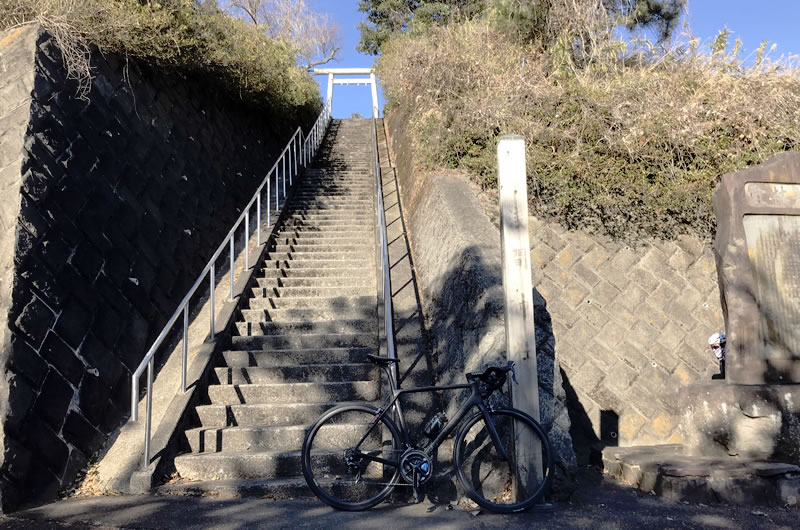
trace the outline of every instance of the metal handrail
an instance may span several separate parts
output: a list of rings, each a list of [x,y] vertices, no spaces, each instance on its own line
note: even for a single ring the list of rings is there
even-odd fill
[[[393,315],[391,285],[388,248],[386,233],[387,227],[385,216],[383,197],[382,180],[378,148],[377,131],[377,119],[372,117],[372,138],[376,180],[378,227],[380,243],[380,273],[382,277],[382,284],[380,295],[383,299],[383,309],[384,325],[387,347],[387,356],[392,359],[396,359],[393,324]],[[392,368],[390,372],[396,385],[399,380],[397,368],[397,363],[392,363]]]
[[[271,206],[270,195],[270,178],[274,172],[275,210],[279,214],[281,194],[286,198],[286,183],[287,175],[291,187],[293,175],[297,176],[300,165],[304,168],[310,163],[321,143],[331,117],[330,105],[325,105],[308,134],[304,135],[299,126],[247,205],[176,310],[166,324],[131,377],[132,382],[131,395],[131,421],[138,421],[138,409],[139,379],[147,366],[147,380],[144,461],[144,468],[150,464],[150,447],[152,412],[152,388],[154,373],[154,356],[180,315],[183,314],[181,392],[186,393],[188,336],[189,318],[189,302],[208,275],[210,282],[209,298],[210,306],[210,338],[215,336],[215,283],[216,263],[227,245],[230,252],[230,301],[234,298],[235,271],[234,266],[235,242],[236,233],[244,221],[244,245],[245,271],[250,269],[250,213],[255,203],[256,209],[256,246],[261,245],[262,206],[262,196],[266,186],[266,226],[270,225]],[[282,178],[280,183],[278,178],[282,172]]]

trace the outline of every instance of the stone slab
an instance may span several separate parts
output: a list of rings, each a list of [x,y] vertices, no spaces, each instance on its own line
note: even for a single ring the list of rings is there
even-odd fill
[[[635,488],[673,501],[710,504],[725,503],[740,505],[770,505],[798,509],[800,478],[800,467],[787,463],[742,459],[684,455],[682,445],[657,445],[622,448],[610,446],[603,451],[604,472],[619,481]]]

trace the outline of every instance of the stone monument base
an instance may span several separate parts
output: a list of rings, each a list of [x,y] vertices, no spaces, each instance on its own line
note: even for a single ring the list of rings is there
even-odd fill
[[[654,494],[672,501],[712,504],[723,503],[742,505],[770,505],[796,509],[800,508],[800,467],[792,464],[726,457],[686,456],[682,445],[658,445],[631,447],[608,447],[603,450],[604,472],[622,483],[635,487],[644,492]]]
[[[788,385],[749,385],[727,384],[721,381],[717,383],[696,384],[686,387],[681,394],[679,406],[681,411],[680,428],[684,442],[684,454],[691,456],[732,457],[751,460],[772,460],[800,465],[800,384]]]

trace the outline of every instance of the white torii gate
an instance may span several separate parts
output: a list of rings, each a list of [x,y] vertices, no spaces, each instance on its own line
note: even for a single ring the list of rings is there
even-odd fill
[[[373,117],[378,119],[379,115],[376,76],[371,68],[316,68],[311,71],[313,75],[328,75],[327,96],[326,102],[332,110],[333,87],[335,84],[344,85],[370,85],[371,87]],[[369,75],[369,78],[353,78],[335,79],[339,75]]]

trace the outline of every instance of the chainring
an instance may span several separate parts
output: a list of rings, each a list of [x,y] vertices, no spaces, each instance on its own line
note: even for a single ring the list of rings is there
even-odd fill
[[[400,458],[400,471],[403,478],[409,483],[414,484],[414,472],[416,469],[416,484],[421,485],[432,479],[433,473],[433,464],[429,456],[422,451],[414,449],[407,449]]]

